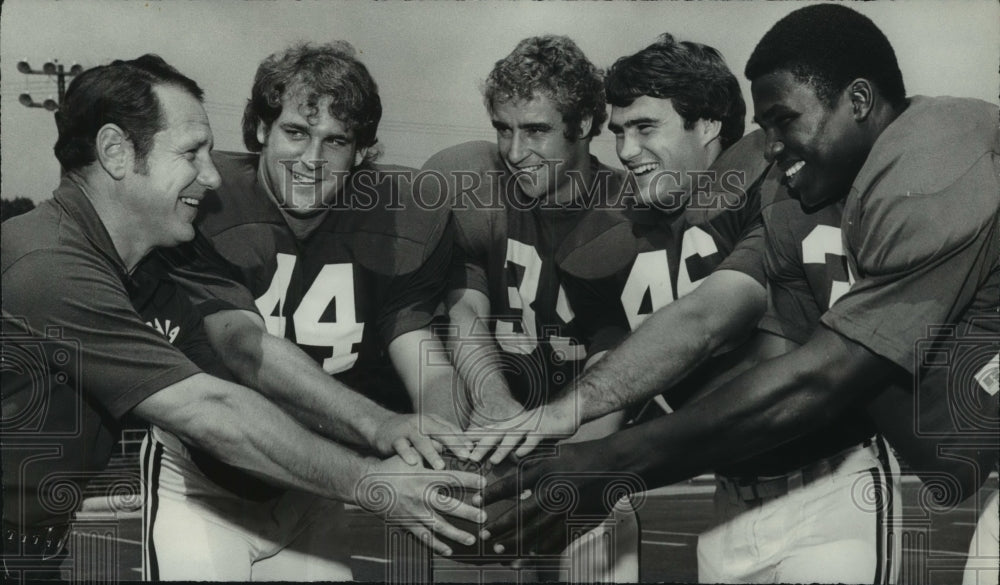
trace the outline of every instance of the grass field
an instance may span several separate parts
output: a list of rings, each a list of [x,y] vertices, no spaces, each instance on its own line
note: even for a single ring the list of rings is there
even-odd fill
[[[697,536],[710,522],[713,483],[708,477],[650,492],[639,512],[641,530],[641,580],[652,582],[693,582],[697,580],[696,549]],[[916,585],[942,585],[960,583],[969,542],[977,520],[975,497],[952,509],[930,512],[918,505],[919,483],[914,477],[904,476],[903,489],[904,502],[903,561],[900,583]],[[71,580],[89,582],[138,580],[141,576],[141,515],[136,511],[111,513],[97,501],[89,501],[80,515],[72,541],[72,552],[63,566]],[[350,529],[356,547],[352,554],[355,579],[366,581],[385,581],[392,566],[386,558],[385,529],[380,521],[356,508],[351,513]],[[436,580],[449,581],[511,580],[513,573],[500,566],[471,569],[440,558],[435,564]],[[988,481],[981,494],[998,489],[995,473]]]

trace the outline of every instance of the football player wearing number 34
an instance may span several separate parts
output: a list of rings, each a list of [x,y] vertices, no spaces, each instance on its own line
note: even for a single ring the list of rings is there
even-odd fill
[[[348,43],[297,45],[260,63],[243,119],[243,143],[256,154],[216,153],[212,156],[222,178],[221,187],[207,192],[195,224],[205,238],[194,241],[201,255],[182,249],[174,264],[203,314],[211,341],[232,371],[252,386],[272,388],[284,408],[318,432],[382,457],[397,453],[404,459],[394,477],[378,478],[400,491],[437,472],[442,482],[457,472],[445,471],[439,443],[447,444],[460,459],[469,452],[451,415],[451,373],[438,367],[430,377],[420,365],[420,353],[436,342],[428,329],[441,299],[452,247],[448,208],[420,208],[410,194],[410,170],[373,165],[381,107],[377,86]],[[168,434],[154,428],[147,474],[151,482],[148,536],[161,579],[346,580],[352,577],[349,565],[351,545],[342,503],[310,500],[248,481],[242,474],[185,447]],[[244,307],[227,302],[225,288],[206,281],[198,260],[209,256],[251,292],[256,306]],[[434,532],[467,544],[475,537],[450,525],[442,515],[432,511]],[[480,522],[484,514],[471,506],[461,505],[449,514]],[[450,554],[449,546],[429,534],[426,527],[417,530],[438,553]],[[209,541],[184,537],[196,525]],[[293,343],[292,351],[273,352],[277,342]],[[276,355],[285,361],[270,369],[259,364],[272,364]],[[421,457],[435,470],[423,469]]]

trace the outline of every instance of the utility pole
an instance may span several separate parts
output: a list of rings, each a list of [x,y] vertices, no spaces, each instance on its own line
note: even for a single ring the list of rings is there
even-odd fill
[[[55,75],[57,79],[57,90],[58,100],[54,99],[50,96],[41,103],[35,102],[30,93],[24,93],[19,96],[19,103],[25,107],[36,108],[42,108],[53,112],[58,110],[65,96],[66,86],[66,77],[73,77],[83,72],[83,67],[75,63],[67,70],[58,60],[54,59],[45,63],[41,70],[34,70],[26,60],[18,61],[17,70],[21,73],[27,75],[45,75],[50,77]]]

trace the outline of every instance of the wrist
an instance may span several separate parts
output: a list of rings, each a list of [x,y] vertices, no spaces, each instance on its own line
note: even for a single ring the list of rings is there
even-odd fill
[[[582,394],[577,390],[573,390],[561,396],[543,408],[552,408],[554,412],[555,417],[566,422],[572,426],[572,432],[575,433],[581,426],[585,419],[584,405],[582,401]]]
[[[344,495],[343,501],[353,504],[368,510],[372,509],[372,500],[379,498],[378,494],[372,491],[378,489],[378,465],[381,461],[375,457],[365,456],[360,456],[355,459],[353,473],[344,474],[351,478],[348,493]]]
[[[363,442],[364,446],[378,451],[378,447],[377,443],[380,429],[385,427],[394,413],[380,407],[366,412],[364,416],[360,416],[356,418],[353,426]]]

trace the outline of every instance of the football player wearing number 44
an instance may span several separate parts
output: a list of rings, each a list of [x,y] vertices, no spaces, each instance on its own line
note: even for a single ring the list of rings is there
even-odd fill
[[[448,208],[422,209],[410,194],[410,169],[391,169],[373,164],[381,104],[376,84],[347,42],[324,45],[296,45],[263,61],[258,69],[243,120],[244,143],[254,154],[216,153],[212,156],[222,178],[219,188],[207,191],[195,224],[204,237],[173,256],[174,268],[197,302],[213,344],[234,374],[275,393],[281,405],[318,432],[382,457],[398,452],[406,461],[390,476],[372,478],[401,490],[431,474],[448,483],[449,472],[437,450],[443,442],[461,459],[469,450],[451,416],[452,375],[440,367],[428,376],[420,355],[436,342],[428,328],[441,301],[452,246]],[[163,579],[282,580],[348,580],[351,545],[342,503],[319,501],[251,482],[239,472],[186,447],[169,434],[154,428],[146,472],[151,481],[147,532],[149,563]],[[452,526],[441,513],[432,512],[429,524],[411,528],[442,554],[450,554],[449,546],[431,535],[428,528],[456,542],[472,543],[475,536]],[[207,281],[201,268],[208,257],[253,293],[254,307],[229,303],[224,284]],[[482,512],[462,503],[449,515],[480,522]],[[442,511],[456,503],[446,496],[434,504]],[[434,469],[423,469],[421,457]]]
[[[997,352],[997,289],[1000,284],[998,230],[996,106],[977,101],[948,98],[907,98],[891,44],[870,20],[841,5],[817,5],[796,10],[773,27],[757,46],[745,70],[752,83],[756,117],[766,134],[765,153],[779,167],[784,185],[808,212],[842,202],[843,249],[852,282],[800,347],[747,371],[673,415],[627,430],[598,444],[568,445],[558,463],[541,462],[519,478],[504,479],[487,489],[486,501],[532,486],[544,475],[578,469],[631,470],[657,486],[733,463],[794,438],[850,408],[865,404],[877,427],[923,477],[945,478],[952,502],[973,494],[997,460],[997,386],[988,369]],[[578,384],[575,408],[581,404],[584,420],[615,408],[639,394],[673,383],[740,329],[733,308],[743,306],[739,296],[731,305],[710,304],[706,284],[653,316]],[[535,504],[524,505],[520,530],[539,530],[547,521]],[[548,427],[575,426],[568,407],[548,406]],[[488,526],[495,536],[514,528],[512,515]],[[904,392],[882,390],[890,380],[905,383]],[[575,487],[588,494],[599,482],[582,480]],[[811,293],[830,302],[828,290]],[[529,436],[522,453],[536,440]],[[674,337],[656,335],[668,329]]]

